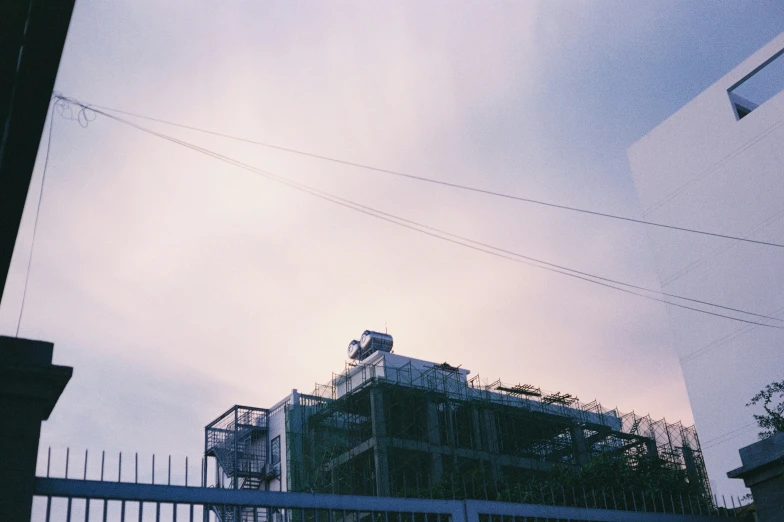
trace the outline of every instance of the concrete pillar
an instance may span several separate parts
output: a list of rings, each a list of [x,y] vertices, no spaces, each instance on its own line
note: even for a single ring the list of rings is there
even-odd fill
[[[483,446],[490,455],[490,463],[492,476],[496,480],[500,480],[502,475],[500,467],[497,460],[497,456],[500,452],[499,447],[498,431],[496,425],[495,413],[492,410],[486,409],[482,411],[483,425],[484,429],[482,430],[484,434]]]
[[[658,449],[655,438],[652,436],[646,439],[645,444],[647,450],[647,454],[649,458],[658,458],[659,454],[658,453]]]
[[[741,467],[727,473],[728,478],[739,478],[744,480],[745,486],[751,489],[756,509],[757,521],[762,522],[779,522],[784,520],[784,433],[778,433],[770,437],[740,449],[739,451],[742,463]]]
[[[47,419],[71,377],[73,369],[69,367],[52,365],[53,343],[0,336],[0,418],[4,427],[0,431],[0,499],[0,519],[4,522],[30,522],[41,422]]]
[[[473,405],[471,409],[472,417],[472,425],[473,445],[473,449],[480,451],[483,449],[481,429],[481,424],[479,410]]]
[[[484,438],[483,445],[486,451],[495,454],[499,454],[498,435],[495,420],[495,415],[493,411],[489,410],[482,410],[482,416],[484,420]]]
[[[682,448],[682,452],[684,460],[684,465],[689,481],[694,484],[699,484],[702,486],[700,477],[694,456],[694,452],[692,448],[686,444]]]
[[[428,443],[432,446],[441,446],[440,429],[438,415],[438,405],[434,402],[427,402],[427,419]],[[433,451],[431,454],[431,483],[434,484],[441,482],[443,475],[443,464],[441,452]]]
[[[571,426],[570,431],[573,452],[575,456],[575,462],[581,466],[587,464],[590,460],[591,456],[586,444],[584,431],[582,426]]]
[[[376,490],[378,496],[390,496],[389,481],[388,450],[388,442],[382,390],[374,386],[370,391],[371,412],[372,422],[372,430],[374,442],[374,455]]]

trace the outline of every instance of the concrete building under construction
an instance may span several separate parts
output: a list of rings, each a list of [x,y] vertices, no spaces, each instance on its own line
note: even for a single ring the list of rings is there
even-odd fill
[[[658,467],[672,472],[693,493],[710,496],[696,429],[602,407],[598,402],[582,403],[568,393],[546,393],[532,384],[486,381],[462,368],[415,359],[391,353],[392,337],[365,331],[362,341],[349,345],[350,363],[324,385],[317,385],[310,395],[295,391],[269,409],[235,405],[205,428],[205,454],[217,487],[243,489],[426,498],[498,498],[523,496],[523,488],[548,480],[554,472],[578,474],[598,458],[614,463],[629,463],[629,473],[643,472],[644,463],[655,461]]]

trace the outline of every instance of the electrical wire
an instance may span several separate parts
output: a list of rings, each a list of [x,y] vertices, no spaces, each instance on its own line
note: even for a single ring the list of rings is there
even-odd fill
[[[47,144],[41,182],[38,199],[36,206],[30,252],[24,278],[24,283],[20,308],[16,329],[16,336],[18,338],[25,307],[30,273],[35,250],[35,244],[37,233],[37,229],[41,207],[49,161],[52,139],[56,100],[51,105],[51,113],[50,117]]]
[[[687,274],[693,270],[717,257],[722,254],[739,246],[740,243],[733,242],[720,247],[709,254],[701,257],[695,260],[663,279],[661,283],[662,287],[666,287]],[[752,228],[752,232],[756,232],[765,229],[779,220],[784,217],[784,209],[781,209]]]
[[[412,174],[304,151],[196,127],[106,106],[85,104],[94,110],[100,109],[182,128],[215,136],[322,160],[409,179],[453,188],[516,201],[596,216],[678,231],[778,248],[784,248],[784,244],[759,240],[655,222],[560,204],[490,190]]]
[[[701,444],[701,448],[704,450],[717,446],[735,438],[746,434],[753,430],[749,428],[757,428],[757,423],[750,423],[739,428],[737,428],[717,437],[715,437],[706,441]]]
[[[492,255],[585,281],[655,301],[705,314],[754,325],[777,329],[784,329],[781,327],[735,317],[681,304],[616,286],[616,284],[663,295],[662,292],[598,276],[534,258],[479,242],[371,208],[268,172],[230,157],[145,127],[69,98],[60,98],[81,107],[83,111],[91,111],[144,132],[209,156],[328,201],[379,219],[449,242]],[[694,299],[670,294],[671,297],[734,311],[745,314],[771,319],[775,318]]]
[[[721,337],[686,355],[680,358],[681,363],[686,363],[691,362],[717,349],[731,341],[736,339],[752,331],[756,327],[753,325],[745,325],[734,331]],[[780,307],[771,314],[779,314],[784,311],[784,307]]]
[[[708,167],[696,176],[683,183],[672,191],[644,210],[643,215],[644,217],[649,215],[679,196],[683,192],[690,188],[694,183],[698,184],[720,167],[747,150],[757,143],[761,141],[784,124],[784,118],[778,120],[768,127]]]

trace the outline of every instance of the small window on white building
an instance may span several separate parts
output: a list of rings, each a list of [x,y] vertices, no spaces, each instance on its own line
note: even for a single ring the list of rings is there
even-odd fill
[[[270,461],[273,466],[280,463],[281,454],[280,453],[280,435],[271,440],[270,451]]]
[[[741,119],[784,89],[784,48],[761,65],[729,89],[728,93],[737,119]]]

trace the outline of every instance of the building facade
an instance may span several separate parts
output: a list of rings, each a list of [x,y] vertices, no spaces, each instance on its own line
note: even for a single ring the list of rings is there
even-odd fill
[[[421,498],[513,500],[522,501],[547,485],[550,491],[589,486],[581,481],[581,470],[601,468],[610,473],[629,473],[629,477],[659,475],[658,487],[676,495],[711,498],[695,428],[603,408],[598,402],[582,403],[567,393],[546,393],[532,385],[485,381],[464,369],[379,351],[362,360],[348,363],[345,370],[307,395],[295,391],[270,409],[234,406],[205,428],[205,451],[215,486],[221,488]],[[593,481],[589,487],[602,488],[619,503],[628,484]]]
[[[784,33],[766,45],[629,148],[629,159],[640,201],[647,220],[773,243],[784,244],[784,92]],[[725,309],[709,308],[713,312],[730,315],[749,322],[738,322],[668,306],[675,348],[680,359],[695,419],[701,435],[709,473],[721,491],[733,491],[733,486],[724,473],[740,465],[737,448],[755,441],[757,431],[747,402],[767,384],[784,378],[784,337],[780,328],[784,323],[784,249],[773,246],[648,228],[663,292],[725,305]]]

